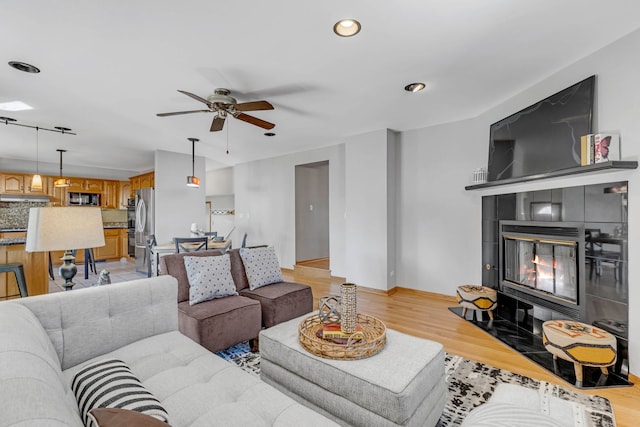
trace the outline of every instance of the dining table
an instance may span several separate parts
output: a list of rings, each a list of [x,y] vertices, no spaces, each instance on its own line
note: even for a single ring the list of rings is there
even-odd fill
[[[157,275],[159,264],[159,257],[164,254],[173,254],[177,253],[175,242],[165,242],[154,245],[150,249],[153,256],[154,264],[153,270],[155,276]],[[218,240],[214,238],[207,241],[207,249],[217,249],[223,252],[227,252],[231,247],[232,242],[231,239],[225,240]],[[188,248],[190,247],[197,248],[201,243],[182,243],[181,245]]]

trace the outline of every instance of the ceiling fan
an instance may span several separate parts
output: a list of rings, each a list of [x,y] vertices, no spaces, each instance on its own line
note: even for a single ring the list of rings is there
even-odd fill
[[[199,96],[183,90],[177,90],[182,93],[207,105],[208,109],[163,113],[158,113],[157,116],[162,117],[176,115],[205,112],[216,113],[209,131],[213,132],[222,130],[227,116],[231,116],[235,118],[268,130],[274,128],[275,124],[271,123],[250,115],[243,113],[246,111],[271,110],[275,108],[268,102],[263,100],[241,103],[237,103],[237,100],[230,95],[230,90],[222,88],[218,88],[206,99]]]

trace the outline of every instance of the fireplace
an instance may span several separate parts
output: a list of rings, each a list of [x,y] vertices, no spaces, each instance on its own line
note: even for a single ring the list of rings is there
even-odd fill
[[[521,221],[500,221],[500,284],[502,292],[521,301],[550,309],[576,320],[584,320],[584,225],[577,223]]]

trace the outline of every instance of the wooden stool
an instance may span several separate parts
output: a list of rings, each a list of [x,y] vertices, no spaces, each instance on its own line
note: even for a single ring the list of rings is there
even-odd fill
[[[7,298],[17,296],[24,297],[28,296],[26,281],[23,267],[23,263],[11,263],[9,264],[0,264],[0,273],[8,273],[13,272],[15,275],[19,290],[19,294],[9,295],[6,296]]]
[[[551,320],[543,323],[543,343],[547,351],[553,355],[555,369],[558,357],[574,364],[577,387],[582,387],[583,381],[583,366],[599,367],[602,373],[601,377],[598,381],[598,385],[603,385],[608,375],[608,367],[614,365],[617,359],[617,344],[615,336],[602,329],[576,321],[566,320]]]
[[[457,288],[456,299],[458,303],[463,309],[462,316],[465,317],[468,309],[476,310],[480,313],[483,311],[487,311],[490,319],[494,319],[493,311],[497,306],[497,294],[495,290],[489,287],[473,285],[464,285]]]

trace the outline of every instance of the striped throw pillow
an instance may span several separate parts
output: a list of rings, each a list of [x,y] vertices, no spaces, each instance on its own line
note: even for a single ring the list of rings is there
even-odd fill
[[[157,398],[146,389],[123,361],[112,358],[107,358],[89,364],[83,368],[74,376],[71,386],[76,398],[85,426],[97,427],[89,413],[93,408],[118,408],[131,410],[146,414],[165,422],[168,422],[168,414]]]

